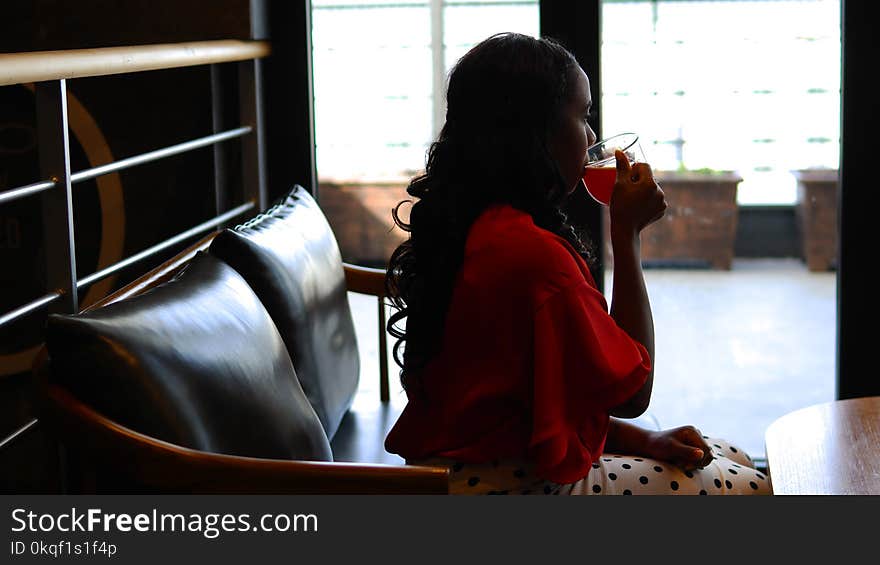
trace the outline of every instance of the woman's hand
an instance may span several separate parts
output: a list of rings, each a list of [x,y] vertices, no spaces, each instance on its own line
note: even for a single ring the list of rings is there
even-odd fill
[[[644,456],[671,463],[685,470],[692,470],[696,468],[702,468],[709,464],[713,459],[711,448],[704,440],[701,433],[693,426],[683,426],[677,428],[648,433],[644,447]]]
[[[610,453],[639,456],[655,459],[673,464],[687,471],[704,467],[713,460],[712,452],[699,430],[692,426],[684,426],[672,429],[659,431],[650,431],[623,420],[611,418],[607,435],[605,449]]]
[[[667,207],[664,194],[654,179],[651,167],[646,163],[636,163],[631,165],[625,154],[621,150],[616,150],[615,154],[617,170],[616,180],[610,204],[611,228],[623,228],[627,230],[633,230],[637,233],[663,216]]]

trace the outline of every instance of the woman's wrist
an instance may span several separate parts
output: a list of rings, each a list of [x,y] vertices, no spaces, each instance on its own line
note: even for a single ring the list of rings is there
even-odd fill
[[[636,227],[628,225],[622,222],[611,222],[610,233],[612,245],[623,244],[625,245],[638,244],[640,240],[639,231]]]
[[[606,450],[613,453],[650,457],[651,455],[651,446],[654,440],[654,432],[640,427],[622,420],[612,417],[609,424],[609,429],[606,439]]]

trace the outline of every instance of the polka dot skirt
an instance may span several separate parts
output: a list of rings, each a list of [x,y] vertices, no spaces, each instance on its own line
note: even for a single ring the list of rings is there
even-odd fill
[[[578,495],[612,494],[633,495],[720,495],[773,494],[769,476],[755,469],[752,461],[746,453],[725,441],[714,438],[706,438],[713,452],[714,460],[704,468],[691,471],[685,471],[671,464],[650,459],[618,455],[603,454],[592,467],[587,477],[573,484],[571,494]]]
[[[498,495],[692,495],[749,494],[770,495],[772,491],[769,477],[755,469],[750,457],[740,449],[720,439],[706,438],[712,449],[715,459],[703,469],[685,471],[671,464],[647,458],[604,453],[594,464],[586,477],[574,483],[562,485],[538,478],[529,464],[519,461],[495,461],[484,464],[463,463],[441,458],[409,462],[415,464],[442,465],[450,467],[450,494]]]

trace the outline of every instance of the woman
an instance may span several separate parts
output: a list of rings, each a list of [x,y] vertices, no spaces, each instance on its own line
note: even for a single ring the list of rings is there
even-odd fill
[[[640,263],[639,232],[662,216],[667,205],[647,163],[630,164],[619,152],[617,178],[610,206],[614,277],[610,312],[587,267],[592,254],[560,209],[566,198],[581,184],[586,148],[597,139],[588,122],[592,102],[588,78],[569,52],[553,41],[516,34],[496,34],[476,46],[459,61],[449,76],[446,123],[429,152],[425,174],[412,180],[407,193],[417,198],[406,224],[394,210],[395,223],[410,234],[391,256],[385,287],[397,309],[387,327],[398,340],[394,351],[409,402],[386,439],[386,449],[412,462],[450,465],[452,493],[684,493],[769,492],[769,482],[737,448],[703,437],[692,425],[654,433],[616,419],[638,417],[649,405],[653,380],[653,321]]]

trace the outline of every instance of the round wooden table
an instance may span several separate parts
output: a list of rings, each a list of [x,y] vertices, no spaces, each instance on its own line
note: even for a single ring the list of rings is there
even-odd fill
[[[797,410],[779,418],[770,425],[764,435],[768,466],[774,493],[780,495],[880,495],[880,397],[866,397],[828,402]]]

